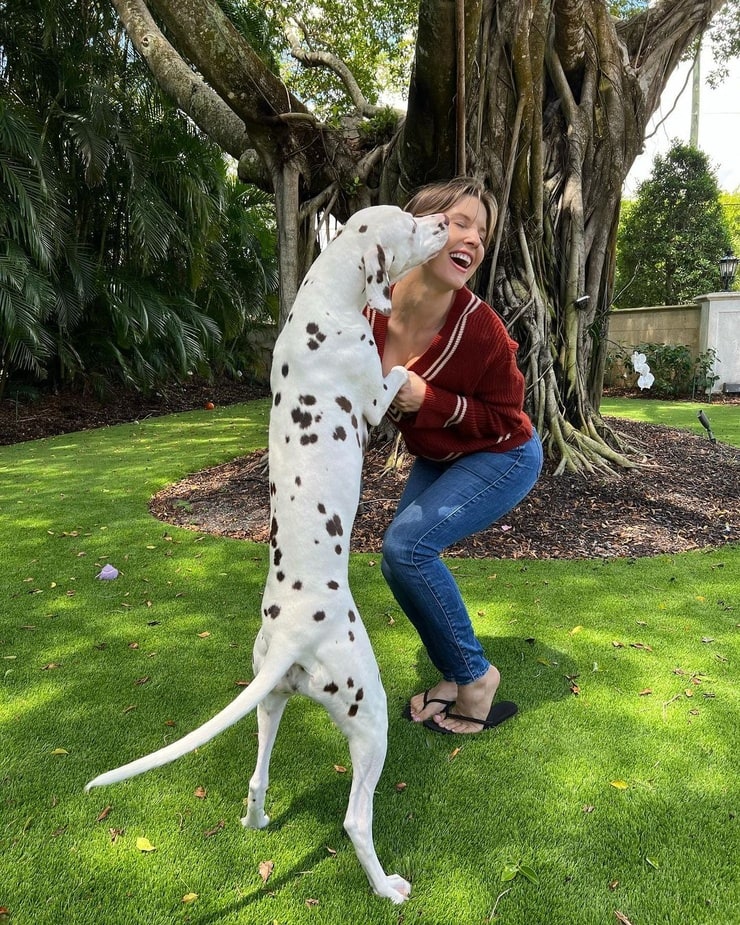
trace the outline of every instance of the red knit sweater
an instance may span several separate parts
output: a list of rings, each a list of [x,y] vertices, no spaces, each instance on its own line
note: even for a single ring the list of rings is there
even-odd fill
[[[523,410],[524,378],[516,364],[517,344],[509,337],[501,320],[487,304],[464,287],[458,293],[442,328],[426,352],[408,368],[426,381],[426,393],[422,406],[415,414],[399,414],[390,409],[389,415],[401,432],[410,453],[437,461],[447,461],[478,451],[504,452],[525,443],[533,434],[531,422]],[[366,307],[365,311],[382,360],[389,319]]]

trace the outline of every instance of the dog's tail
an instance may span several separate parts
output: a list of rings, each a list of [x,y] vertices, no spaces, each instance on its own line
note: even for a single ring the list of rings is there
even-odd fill
[[[182,738],[148,755],[95,777],[85,787],[86,792],[95,787],[117,783],[168,763],[190,752],[206,743],[252,711],[276,686],[294,662],[292,653],[277,653],[270,659],[271,649],[254,680],[228,705],[208,721]]]

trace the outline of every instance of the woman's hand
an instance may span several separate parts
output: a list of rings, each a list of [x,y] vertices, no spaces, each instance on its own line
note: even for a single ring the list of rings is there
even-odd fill
[[[392,404],[394,408],[402,413],[414,413],[419,410],[424,400],[426,392],[426,381],[415,373],[409,370],[407,383],[403,385],[397,394]]]

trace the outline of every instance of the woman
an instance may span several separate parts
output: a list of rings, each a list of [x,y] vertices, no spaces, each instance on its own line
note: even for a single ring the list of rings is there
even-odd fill
[[[443,733],[480,733],[517,712],[515,704],[494,702],[501,675],[486,658],[454,578],[439,556],[444,549],[500,519],[524,498],[535,483],[542,465],[542,446],[523,409],[524,379],[516,364],[516,345],[491,307],[473,295],[466,285],[481,263],[495,226],[498,210],[494,199],[475,179],[459,178],[423,187],[405,207],[415,216],[445,211],[449,219],[449,239],[443,250],[427,263],[411,271],[394,286],[390,317],[367,310],[385,374],[396,364],[408,368],[410,381],[399,391],[389,413],[403,435],[408,451],[416,457],[394,519],[384,537],[382,571],[397,601],[415,627],[441,678],[433,687],[412,697],[406,715],[430,728]]]

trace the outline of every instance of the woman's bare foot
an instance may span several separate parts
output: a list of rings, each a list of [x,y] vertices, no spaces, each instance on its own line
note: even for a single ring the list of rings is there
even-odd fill
[[[422,722],[439,714],[440,709],[443,704],[453,704],[458,694],[458,685],[454,682],[448,682],[443,679],[427,691],[414,695],[411,699],[409,705],[411,719],[415,722]]]
[[[500,674],[496,666],[491,666],[483,677],[472,683],[458,686],[456,703],[450,708],[449,713],[478,719],[485,721],[489,714],[500,682]],[[437,712],[433,718],[435,723],[450,732],[459,733],[480,733],[484,728],[481,724],[452,718],[447,712]]]

